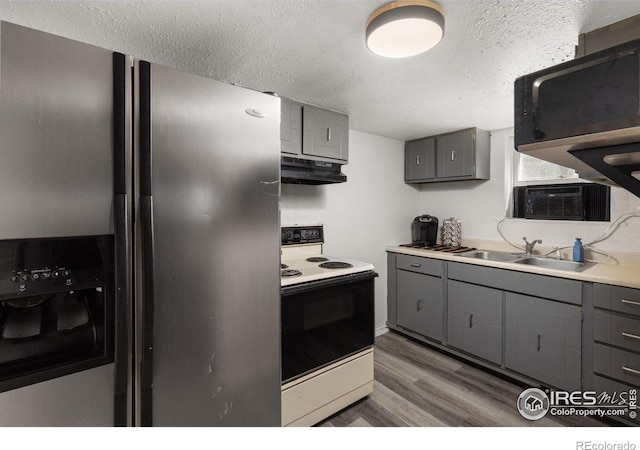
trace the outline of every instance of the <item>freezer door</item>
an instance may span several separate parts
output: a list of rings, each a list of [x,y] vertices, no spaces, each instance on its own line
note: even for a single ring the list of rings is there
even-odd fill
[[[280,154],[279,131],[280,101],[275,97],[140,61],[136,65],[137,119],[139,128],[136,159],[140,172],[138,179],[137,282],[138,326],[138,424],[146,426],[280,426],[280,382],[279,159]]]
[[[0,190],[2,197],[0,204],[0,239],[16,239],[42,237],[105,235],[113,233],[112,201],[113,197],[113,55],[111,51],[1,21],[0,26],[1,56],[0,61]]]

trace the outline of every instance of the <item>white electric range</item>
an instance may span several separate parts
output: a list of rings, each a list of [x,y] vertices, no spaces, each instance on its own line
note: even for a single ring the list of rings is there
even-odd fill
[[[306,426],[313,425],[358,400],[373,392],[374,288],[374,280],[377,275],[372,264],[323,254],[324,232],[322,225],[282,227],[281,244],[282,388],[282,426]]]

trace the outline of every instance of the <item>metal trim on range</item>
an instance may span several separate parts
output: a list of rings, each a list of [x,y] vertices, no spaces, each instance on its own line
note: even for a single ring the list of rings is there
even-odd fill
[[[284,297],[291,295],[322,289],[328,287],[352,283],[371,278],[379,277],[377,273],[373,271],[367,271],[365,272],[361,272],[320,280],[300,283],[282,287],[281,290],[281,296]]]

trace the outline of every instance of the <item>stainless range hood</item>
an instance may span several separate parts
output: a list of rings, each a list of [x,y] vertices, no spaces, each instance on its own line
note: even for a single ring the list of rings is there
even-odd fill
[[[281,182],[289,184],[299,184],[316,185],[338,183],[346,182],[347,178],[341,171],[341,165],[337,163],[318,161],[289,157],[281,156]]]

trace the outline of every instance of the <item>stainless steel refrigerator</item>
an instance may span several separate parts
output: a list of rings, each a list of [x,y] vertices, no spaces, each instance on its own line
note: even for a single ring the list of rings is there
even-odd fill
[[[38,275],[59,276],[56,250],[72,238],[100,236],[101,285],[81,285],[92,294],[94,288],[105,324],[93,327],[104,335],[101,359],[93,358],[92,368],[77,360],[71,365],[55,360],[56,367],[39,374],[39,366],[0,362],[0,425],[280,426],[279,188],[279,101],[276,97],[186,73],[99,48],[2,22],[1,26],[0,93],[0,242],[11,244],[5,270],[10,278],[26,276],[29,281],[0,285],[0,332],[3,310],[22,313],[37,302],[25,300],[29,292],[49,294],[55,285],[36,284]],[[71,289],[61,289],[63,279],[72,287],[81,283],[80,271],[71,267],[70,274],[57,279],[65,303]],[[44,252],[27,268],[22,248],[26,245]],[[22,344],[28,332],[12,332],[0,339]],[[44,343],[48,334],[36,336]],[[69,332],[58,327],[58,336]]]

